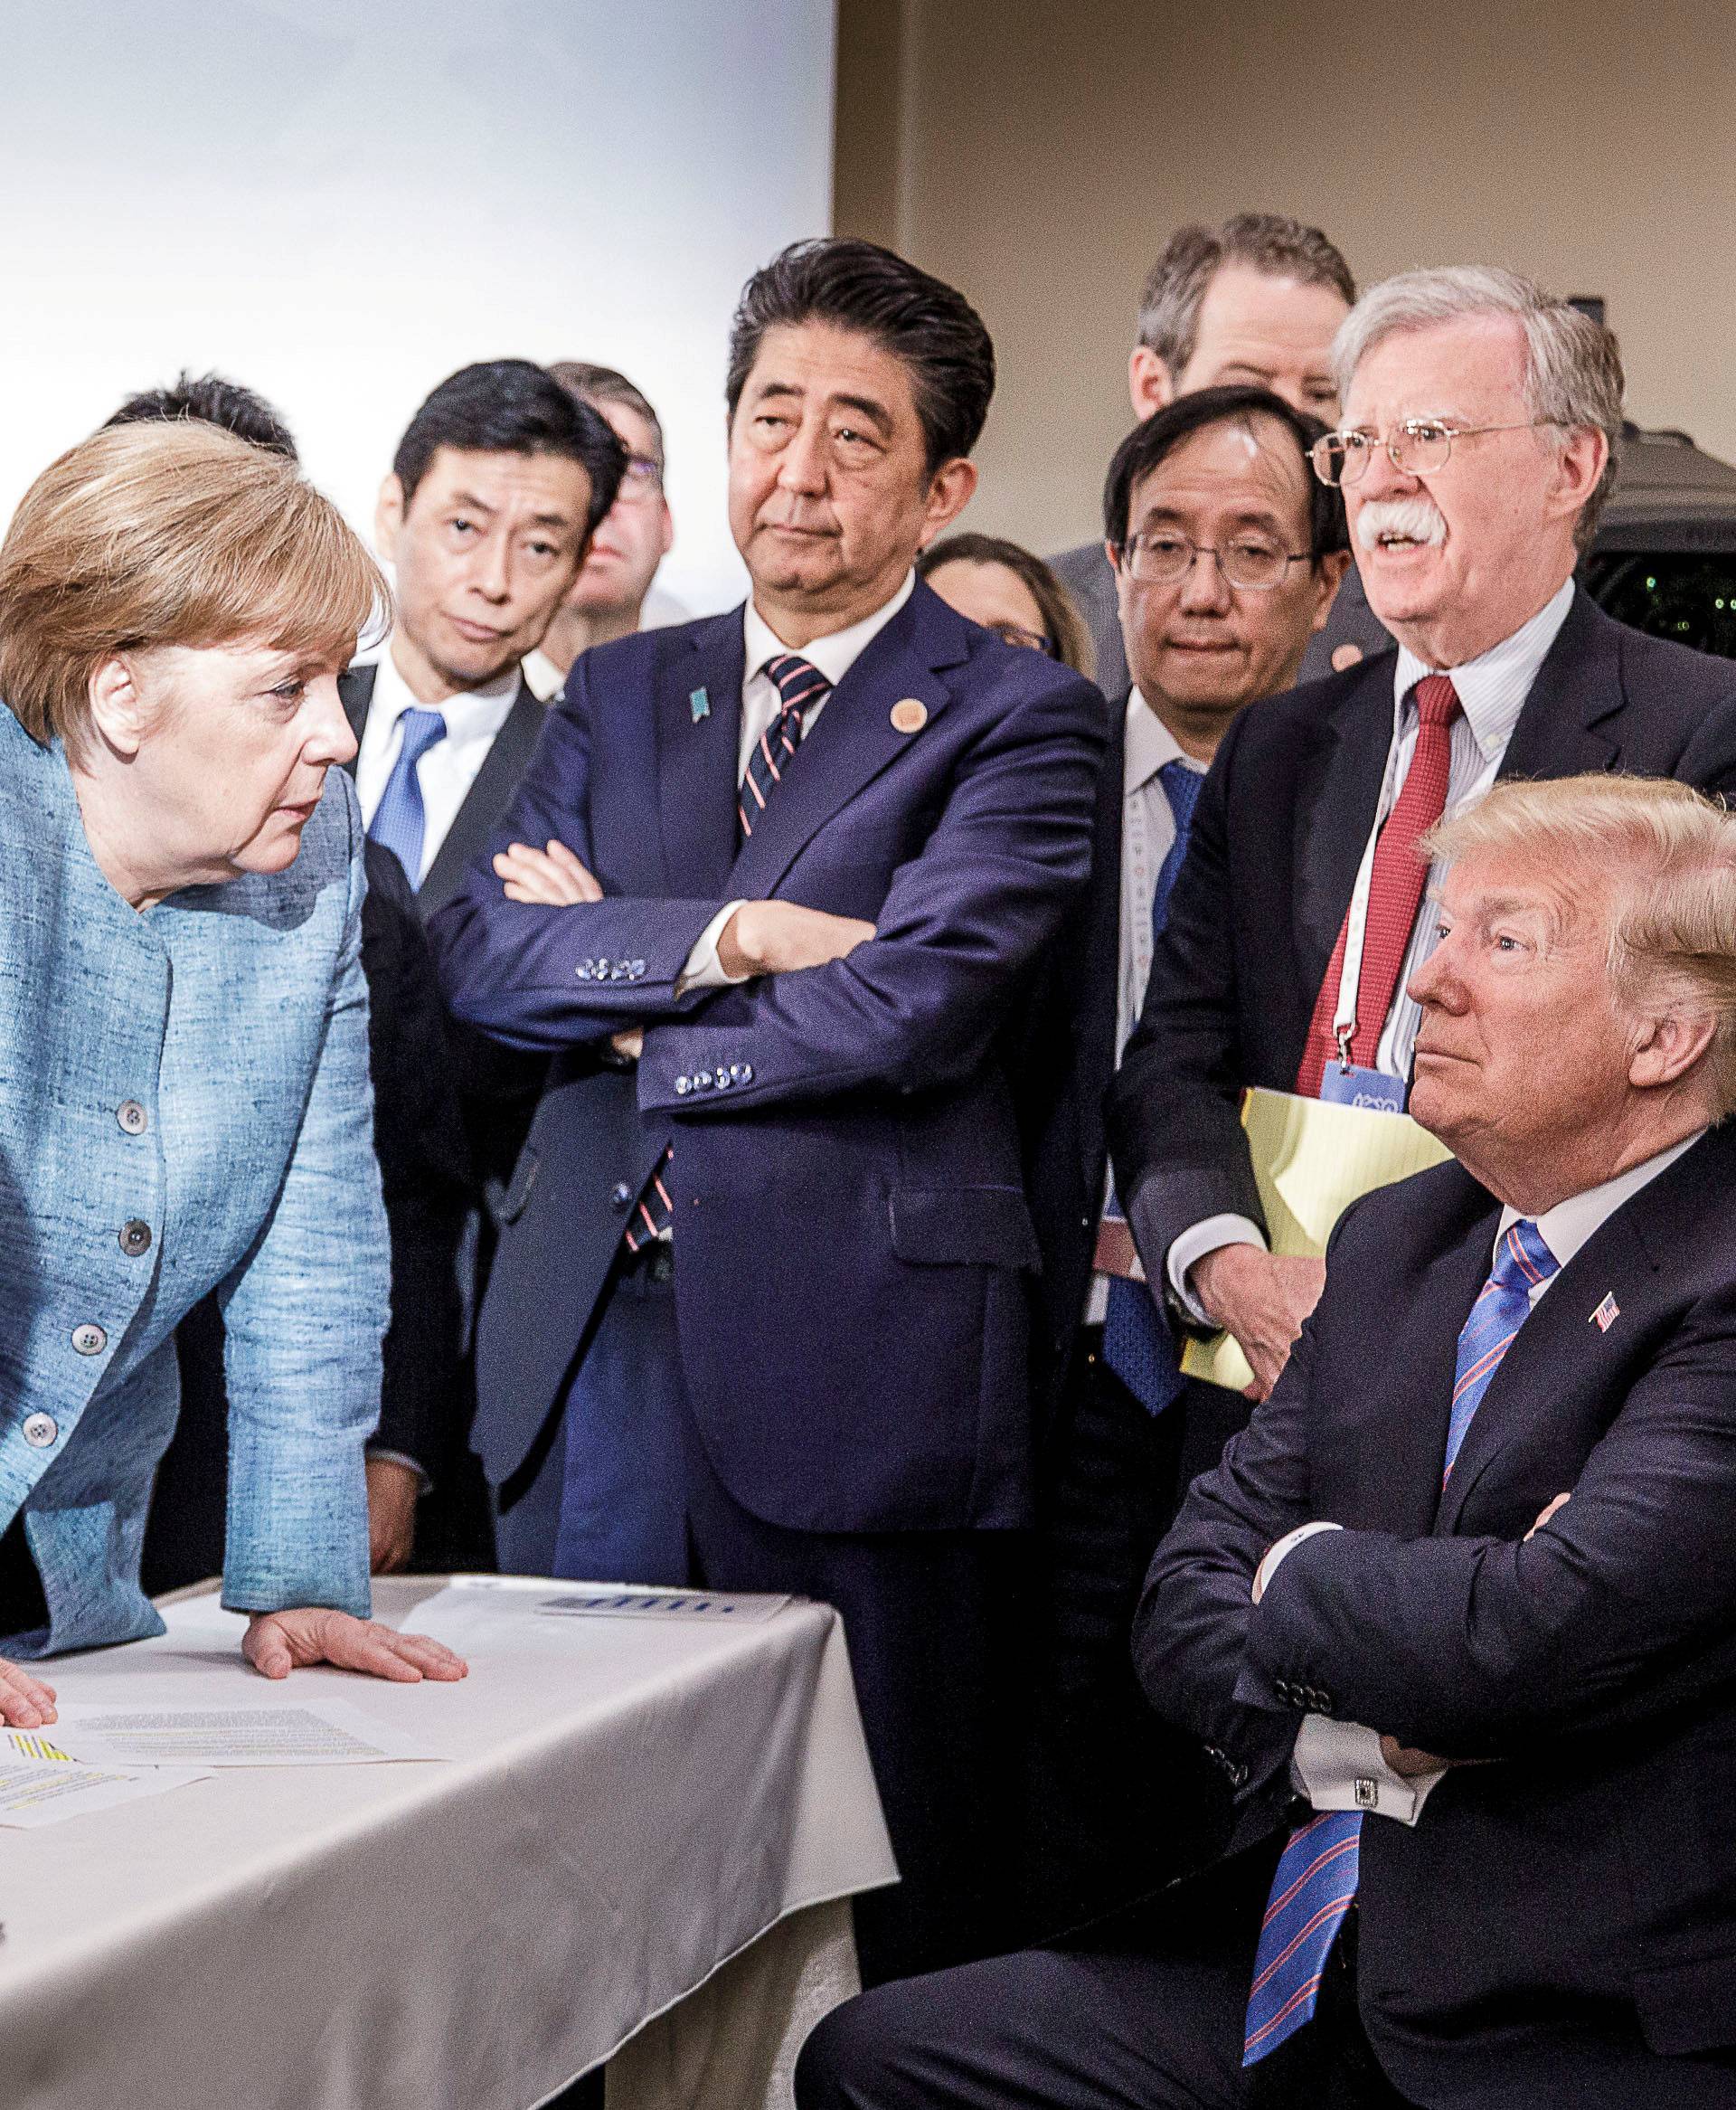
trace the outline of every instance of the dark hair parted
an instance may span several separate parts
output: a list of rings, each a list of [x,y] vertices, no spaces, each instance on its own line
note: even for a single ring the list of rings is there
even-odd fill
[[[1005,539],[974,532],[963,532],[942,537],[920,554],[915,569],[925,581],[945,565],[955,563],[999,565],[1014,573],[1028,589],[1041,613],[1044,633],[1054,658],[1090,679],[1094,676],[1095,658],[1090,631],[1064,584],[1047,563],[1021,545]]]
[[[1266,276],[1330,288],[1352,306],[1357,298],[1355,281],[1344,257],[1322,231],[1285,215],[1248,212],[1232,216],[1215,230],[1200,224],[1184,225],[1173,234],[1149,272],[1139,298],[1137,340],[1159,355],[1174,379],[1189,364],[1195,347],[1200,310],[1210,284],[1222,267],[1239,262]]]
[[[575,397],[542,367],[519,358],[468,364],[446,379],[428,396],[405,430],[392,463],[407,508],[438,449],[558,457],[576,461],[586,469],[590,484],[587,539],[612,506],[626,465],[627,452],[599,412]]]
[[[173,385],[133,393],[104,423],[103,430],[140,422],[195,421],[218,426],[239,438],[295,463],[299,459],[297,445],[286,424],[269,402],[252,390],[212,373],[193,378],[184,369]]]
[[[1315,441],[1328,430],[1322,421],[1296,409],[1277,394],[1258,386],[1236,383],[1192,392],[1178,397],[1137,426],[1118,446],[1107,471],[1103,499],[1105,536],[1118,553],[1127,541],[1133,488],[1188,438],[1209,426],[1228,421],[1249,425],[1256,418],[1270,419],[1294,438],[1308,494],[1310,554],[1315,560],[1350,547],[1343,492],[1322,483],[1313,471],[1310,451]]]
[[[731,421],[768,329],[817,322],[860,333],[907,364],[918,413],[923,430],[930,474],[947,461],[970,454],[983,429],[995,383],[993,343],[978,314],[958,291],[881,246],[854,238],[817,238],[794,243],[752,276],[743,289],[731,326],[725,391]]]

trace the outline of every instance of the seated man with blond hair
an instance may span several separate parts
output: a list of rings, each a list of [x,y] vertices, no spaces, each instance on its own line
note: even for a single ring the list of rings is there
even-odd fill
[[[877,1991],[835,2012],[808,2043],[797,2078],[803,2110],[909,2106],[1453,2105],[1453,2110],[1675,2110],[1736,2099],[1736,817],[1679,783],[1586,776],[1500,786],[1421,845],[1444,865],[1430,950],[1410,984],[1422,1012],[1410,1109],[1457,1159],[1363,1199],[1334,1235],[1323,1295],[1274,1391],[1192,1493],[1153,1563],[1135,1634],[1136,1659],[1151,1700],[1198,1736],[1237,1783],[1241,1822],[1224,1860],[1115,1922],[1054,1946]]]

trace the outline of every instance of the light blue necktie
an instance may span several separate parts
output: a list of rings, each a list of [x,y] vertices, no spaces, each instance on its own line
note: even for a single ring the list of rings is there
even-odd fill
[[[1160,1414],[1177,1396],[1182,1384],[1173,1338],[1149,1285],[1118,1276],[1109,1282],[1102,1348],[1105,1364],[1151,1415]],[[1154,943],[1162,939],[1170,897],[1185,854],[1191,826],[1203,777],[1177,758],[1161,766],[1158,774],[1175,825],[1175,837],[1156,878],[1152,909]]]
[[[1292,1833],[1278,1864],[1260,1938],[1246,2024],[1243,2066],[1255,2064],[1313,2017],[1327,1957],[1357,1888],[1362,1815],[1353,1811],[1324,1812]],[[1443,1484],[1450,1474],[1473,1418],[1505,1354],[1530,1312],[1530,1292],[1549,1279],[1560,1266],[1533,1220],[1520,1219],[1501,1235],[1493,1269],[1458,1337]]]
[[[410,706],[401,714],[401,748],[367,831],[370,837],[400,858],[413,888],[420,885],[427,816],[416,769],[423,755],[447,735],[448,726],[442,711]]]

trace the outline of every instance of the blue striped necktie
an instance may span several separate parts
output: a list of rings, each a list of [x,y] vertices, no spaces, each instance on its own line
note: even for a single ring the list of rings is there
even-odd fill
[[[801,745],[805,715],[825,699],[832,686],[822,673],[799,655],[783,652],[767,662],[763,670],[779,693],[779,713],[750,751],[738,797],[738,818],[743,840],[749,838]]]
[[[366,833],[398,857],[414,888],[420,885],[426,828],[425,807],[417,771],[421,757],[447,735],[448,724],[441,710],[412,707],[405,709],[400,717],[401,743],[396,759]]]
[[[738,819],[743,841],[749,838],[788,770],[801,744],[804,715],[828,695],[832,686],[821,672],[798,655],[784,652],[767,661],[763,669],[778,692],[779,706],[777,715],[750,751],[738,796]],[[665,1177],[675,1151],[672,1145],[665,1152],[633,1207],[622,1242],[636,1254],[669,1226],[674,1213]]]
[[[1313,2017],[1327,1956],[1357,1888],[1361,1814],[1354,1811],[1324,1812],[1292,1833],[1278,1864],[1260,1940],[1247,2018],[1243,2064],[1250,2067]],[[1458,1337],[1443,1481],[1449,1477],[1468,1428],[1501,1361],[1530,1311],[1530,1292],[1550,1279],[1559,1265],[1533,1221],[1521,1219],[1501,1235],[1493,1269]]]
[[[1160,1414],[1179,1395],[1181,1381],[1173,1339],[1150,1285],[1117,1276],[1109,1282],[1102,1348],[1105,1364],[1151,1415]],[[1175,836],[1156,879],[1152,907],[1154,943],[1162,939],[1171,894],[1185,853],[1192,822],[1203,777],[1176,758],[1160,766],[1158,776],[1173,817]]]

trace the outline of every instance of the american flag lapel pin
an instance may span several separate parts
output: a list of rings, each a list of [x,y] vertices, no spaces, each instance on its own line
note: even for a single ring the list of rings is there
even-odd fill
[[[1612,1293],[1606,1292],[1600,1302],[1590,1315],[1590,1319],[1598,1327],[1600,1332],[1607,1333],[1619,1317],[1619,1308]]]

